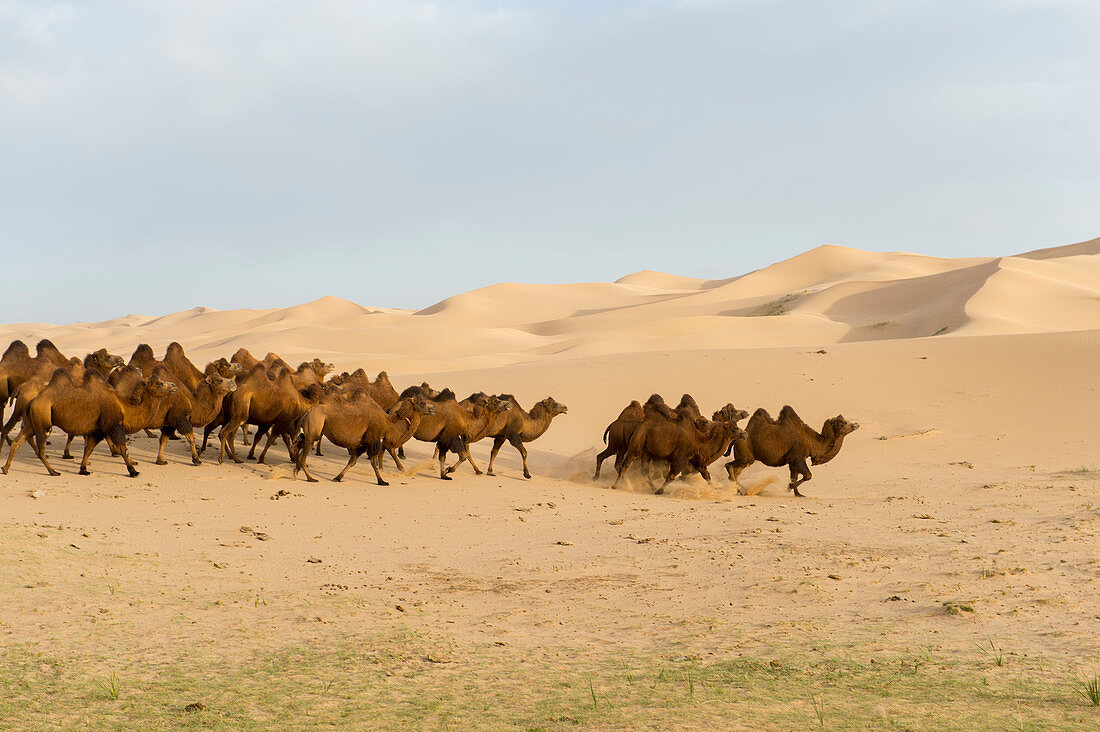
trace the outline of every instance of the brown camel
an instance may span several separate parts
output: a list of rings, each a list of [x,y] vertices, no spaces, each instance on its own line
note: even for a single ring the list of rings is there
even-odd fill
[[[35,373],[16,388],[10,398],[14,405],[13,413],[0,431],[0,442],[10,442],[9,435],[25,414],[27,404],[47,385],[57,367],[49,360],[43,360]],[[83,361],[74,356],[60,368],[66,368],[76,381],[82,380],[85,369],[95,369],[106,377],[114,370],[121,367],[125,361],[119,356],[110,354],[106,349],[100,349],[86,355]],[[67,442],[63,457],[67,459],[73,458],[69,452],[70,438]]]
[[[664,483],[656,493],[663,493],[666,486],[679,475],[685,474],[689,466],[697,470],[709,483],[708,460],[715,459],[730,448],[734,440],[743,435],[743,431],[731,422],[716,422],[693,416],[691,408],[682,408],[673,413],[662,401],[651,398],[647,405],[651,407],[650,412],[632,435],[613,487],[617,487],[624,473],[635,460],[644,459],[667,461],[669,466]]]
[[[413,435],[418,441],[435,443],[440,467],[440,477],[444,480],[451,480],[450,476],[462,462],[468,461],[477,475],[483,474],[470,457],[469,445],[483,438],[490,425],[491,418],[494,414],[511,409],[511,402],[503,402],[494,396],[487,397],[480,403],[471,402],[464,406],[460,404],[451,389],[445,389],[436,396],[428,399],[434,408],[434,414],[422,416],[420,423]],[[426,391],[422,385],[407,388],[401,395],[403,399],[417,394],[423,397]],[[444,465],[447,451],[454,452],[460,456],[458,462],[449,468]]]
[[[669,408],[660,394],[652,394],[644,406],[636,400],[632,401],[604,431],[603,440],[607,446],[596,458],[596,466],[593,478],[595,480],[599,478],[604,460],[612,455],[616,456],[614,466],[617,472],[621,466],[632,435],[645,418],[653,414],[661,414],[670,419],[676,419],[676,411]],[[681,399],[681,407],[685,400]]]
[[[69,362],[48,339],[43,339],[36,345],[36,355],[32,358],[25,343],[20,340],[13,340],[0,358],[0,421],[2,421],[4,409],[18,386],[37,372],[45,364],[51,365],[55,368],[63,367]]]
[[[490,430],[487,436],[493,437],[494,441],[487,470],[487,475],[494,475],[493,464],[498,453],[505,441],[514,446],[521,456],[523,467],[523,476],[528,479],[532,478],[527,463],[527,452],[524,443],[533,441],[544,434],[548,429],[554,417],[568,412],[567,407],[550,397],[546,398],[535,404],[529,412],[523,410],[512,394],[501,394],[500,398],[510,403],[512,408],[505,412],[506,420],[502,428]]]
[[[788,466],[790,473],[790,483],[788,487],[796,496],[801,497],[798,486],[810,480],[812,475],[807,465],[807,459],[814,465],[826,463],[837,455],[841,448],[845,437],[859,428],[859,424],[845,419],[842,415],[826,420],[820,434],[805,424],[790,406],[783,406],[777,421],[763,409],[757,409],[746,426],[746,436],[734,443],[734,459],[725,465],[730,480],[736,484],[740,473],[756,460],[770,467]]]
[[[293,443],[292,454],[295,464],[294,477],[302,470],[309,482],[317,482],[308,471],[306,463],[313,443],[323,435],[335,444],[347,450],[349,457],[348,463],[333,480],[339,482],[364,452],[368,453],[378,486],[389,485],[380,474],[382,452],[388,451],[402,470],[393,452],[411,437],[419,425],[423,415],[434,415],[434,406],[421,396],[398,400],[387,410],[383,409],[365,390],[356,390],[350,398],[341,397],[326,398],[311,408],[295,422],[295,430],[298,434]]]
[[[0,431],[0,444],[12,442],[10,436],[16,425],[22,421],[26,412],[27,405],[46,387],[58,367],[52,363],[43,361],[38,367],[36,371],[15,388],[10,397],[13,408],[12,414]],[[74,357],[61,368],[67,370],[76,381],[82,380],[85,368],[83,362]]]
[[[68,435],[84,435],[85,443],[79,474],[88,475],[88,461],[95,446],[105,439],[122,458],[131,478],[139,474],[126,451],[127,427],[148,424],[151,415],[158,411],[167,397],[174,392],[175,387],[154,377],[136,389],[130,399],[123,399],[94,368],[86,370],[81,382],[76,382],[66,369],[58,369],[47,385],[28,406],[21,432],[13,442],[2,472],[7,474],[15,453],[23,442],[30,441],[38,456],[50,475],[59,475],[49,463],[44,450],[46,434],[54,426]]]
[[[616,456],[615,467],[617,471],[629,444],[631,435],[643,421],[645,417],[641,403],[634,399],[605,430],[603,436],[603,440],[607,447],[596,456],[596,465],[593,480],[599,479],[603,461],[612,455]]]
[[[228,420],[219,432],[220,449],[219,464],[223,461],[227,449],[232,459],[238,463],[244,462],[237,456],[232,437],[237,429],[246,423],[266,426],[269,430],[268,440],[258,460],[262,464],[271,445],[278,437],[282,436],[289,452],[290,446],[288,432],[295,420],[320,399],[325,389],[319,384],[312,384],[302,391],[295,389],[289,370],[281,370],[275,382],[268,377],[266,368],[261,362],[239,383],[237,388],[225,401],[228,405]],[[254,444],[260,440],[258,433]]]
[[[156,465],[168,464],[164,456],[165,445],[177,432],[188,442],[193,465],[202,464],[195,447],[194,427],[202,427],[220,415],[224,398],[236,389],[236,384],[233,380],[214,374],[202,378],[193,390],[182,384],[177,376],[167,366],[157,366],[153,375],[177,386],[176,392],[171,396],[159,427],[160,433]]]

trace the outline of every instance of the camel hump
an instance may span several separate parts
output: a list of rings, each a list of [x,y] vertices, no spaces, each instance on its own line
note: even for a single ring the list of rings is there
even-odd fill
[[[54,386],[61,384],[69,384],[74,385],[76,383],[68,369],[62,368],[56,368],[53,372],[47,385]],[[91,372],[85,372],[84,378],[85,382],[89,378]]]
[[[51,351],[59,351],[55,345],[51,340],[47,339],[41,339],[36,345],[36,350],[40,352],[48,350]]]
[[[789,405],[784,405],[780,411],[779,416],[780,419],[795,419],[801,421],[800,417],[798,415],[794,409]]]
[[[456,396],[454,392],[449,388],[444,388],[436,397],[437,400],[456,400]]]
[[[154,358],[154,354],[152,348],[148,344],[142,343],[137,346],[133,354],[132,358]]]
[[[376,382],[388,382],[389,380],[387,371],[383,370],[377,373]]]
[[[98,384],[107,385],[107,380],[97,369],[87,369],[83,376],[83,382],[85,385]],[[63,371],[68,375],[67,370],[58,370]],[[70,382],[72,380],[71,375],[69,375]],[[54,377],[57,377],[57,372],[55,372]]]
[[[173,341],[167,347],[166,352],[166,356],[170,354],[184,355],[184,350],[182,346],[179,342]]]
[[[10,356],[24,356],[29,357],[29,350],[25,342],[17,339],[12,341],[4,352],[2,358],[6,359]]]
[[[677,408],[691,408],[698,412],[699,408],[695,399],[690,394],[686,393],[682,395],[682,396]]]
[[[679,419],[677,413],[667,405],[663,398],[658,394],[653,394],[647,401],[643,408],[644,412],[646,416],[659,415],[671,420]]]

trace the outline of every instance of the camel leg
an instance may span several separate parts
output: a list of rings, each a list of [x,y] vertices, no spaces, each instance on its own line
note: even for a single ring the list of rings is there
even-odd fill
[[[194,432],[192,430],[184,433],[184,438],[188,443],[190,449],[193,465],[200,465],[201,461],[197,453]]]
[[[145,435],[146,436],[151,438],[156,437],[155,433],[150,429],[145,427],[144,431]]]
[[[397,449],[397,454],[399,458],[405,459],[405,453],[403,447],[404,446],[402,446]]]
[[[623,475],[634,459],[630,453],[627,453],[623,458],[621,464],[617,466],[617,476],[611,488],[616,490]]]
[[[447,450],[444,448],[437,445],[436,455],[437,453],[440,469],[440,477],[444,480],[452,480],[445,466],[445,457]]]
[[[526,479],[531,479],[531,474],[528,468],[527,459],[527,451],[521,439],[517,438],[512,443],[521,456],[523,468],[523,474]]]
[[[674,459],[669,461],[669,467],[664,482],[661,486],[655,493],[657,495],[663,495],[667,486],[675,479],[677,475],[683,471],[685,467],[684,461]]]
[[[309,472],[306,464],[311,448],[308,438],[305,438],[301,446],[295,449],[294,458],[296,465],[294,472],[295,479],[300,469],[305,474],[307,482],[319,482]]]
[[[162,429],[159,441],[158,452],[155,461],[155,465],[164,465],[168,463],[163,456],[164,450],[169,438],[168,429]]]
[[[804,458],[794,461],[790,466],[791,482],[788,489],[793,491],[795,497],[804,497],[799,491],[798,486],[810,480],[812,476]]]
[[[351,467],[356,464],[363,451],[359,449],[348,449],[349,459],[345,467],[338,475],[333,478],[333,482],[340,482]]]
[[[247,423],[240,426],[242,437],[242,444],[245,446],[249,446],[250,444],[248,424]]]
[[[100,442],[100,438],[89,435],[84,435],[84,447],[83,454],[79,469],[77,474],[84,475],[91,475],[87,468],[90,456],[96,445]]]
[[[405,470],[401,461],[399,457],[400,448],[396,451],[391,447],[387,447],[386,450],[390,456],[399,472],[405,473]]]
[[[220,448],[219,459],[219,464],[221,464],[227,451],[234,462],[239,463],[244,462],[237,455],[235,450],[234,439],[235,433],[241,424],[234,425],[230,423],[225,425],[219,433]]]
[[[602,464],[607,458],[616,453],[616,452],[613,448],[609,446],[596,456],[596,465],[593,480],[597,480],[600,476]],[[618,457],[616,462],[619,462]]]
[[[494,469],[493,467],[495,459],[499,451],[505,442],[505,438],[501,437],[495,437],[491,451],[489,463],[487,469],[487,475],[492,476],[494,475]]]
[[[383,479],[380,472],[380,468],[384,454],[380,452],[377,455],[371,458],[371,464],[376,476],[377,484],[380,486],[387,486],[390,484]]]
[[[322,440],[323,439],[319,438],[316,443],[316,447],[315,449],[316,455],[320,457],[323,456],[321,446]]]
[[[67,438],[62,456],[62,459],[73,460],[74,458],[70,451],[71,445],[75,436],[69,435]]]
[[[271,428],[271,425],[261,425],[257,427],[256,434],[249,452],[246,459],[255,460],[255,450],[263,436],[268,433]]]
[[[474,462],[470,453],[469,445],[463,443],[464,450],[463,451],[463,459],[469,462],[474,471],[476,475],[482,475],[483,473]]]
[[[265,458],[268,451],[274,442],[279,436],[279,434],[276,430],[272,429],[268,433],[266,443],[257,461],[260,464],[265,464]],[[261,436],[259,428],[253,443],[253,450],[259,441]],[[252,459],[251,452],[248,458]]]
[[[61,474],[53,469],[46,458],[44,449],[45,439],[45,435],[32,435],[28,425],[25,425],[13,442],[9,450],[8,460],[3,467],[2,472],[6,475],[10,468],[14,455],[24,442],[30,441],[32,447],[43,464],[51,476],[58,476]]]
[[[12,440],[9,435],[20,420],[20,416],[18,412],[13,411],[12,415],[2,428],[2,434],[0,434],[0,441],[11,444]]]
[[[107,436],[107,441],[116,449],[123,460],[127,468],[129,477],[137,477],[139,473],[134,466],[134,463],[128,455],[125,433],[120,425],[115,432]]]

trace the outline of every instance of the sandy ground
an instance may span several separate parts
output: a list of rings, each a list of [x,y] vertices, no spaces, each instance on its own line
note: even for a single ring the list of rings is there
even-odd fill
[[[128,355],[136,343],[179,339],[197,361],[247,345],[257,354],[276,349],[292,360],[309,352],[310,339],[332,339],[322,354],[344,367],[387,368],[397,388],[422,379],[457,390],[512,391],[525,405],[551,394],[570,408],[531,449],[532,481],[521,478],[517,454],[505,446],[495,477],[473,475],[466,466],[450,484],[437,479],[424,444],[409,445],[411,473],[379,488],[364,464],[343,483],[291,481],[285,453],[273,449],[270,465],[190,464],[180,443],[171,443],[170,466],[152,466],[155,441],[139,436],[131,448],[143,474],[128,481],[120,462],[97,452],[88,478],[58,459],[63,476],[51,479],[28,450],[0,482],[4,594],[0,601],[0,637],[7,652],[84,658],[94,673],[108,668],[103,643],[152,674],[166,663],[199,666],[216,658],[251,658],[264,648],[298,646],[387,629],[424,634],[459,661],[464,648],[503,648],[535,659],[568,648],[692,659],[766,657],[833,644],[873,655],[927,652],[978,663],[984,644],[1059,674],[1100,669],[1096,589],[1100,474],[1095,416],[1100,409],[1100,329],[1100,308],[1100,268],[1087,243],[1068,253],[974,262],[852,252],[793,269],[788,263],[719,285],[648,273],[616,285],[574,287],[573,300],[523,291],[506,311],[453,298],[426,315],[351,312],[348,325],[332,325],[348,309],[341,301],[312,304],[305,313],[260,313],[274,325],[244,335],[241,311],[143,320],[146,325],[10,326],[12,337],[49,335],[66,354],[104,345]],[[614,492],[610,462],[597,482],[590,476],[601,433],[626,402],[656,391],[673,400],[689,390],[707,411],[730,401],[748,410],[792,405],[813,426],[838,413],[863,424],[832,463],[816,468],[802,500],[785,491],[785,471],[753,465],[741,479],[759,494],[739,496],[719,469],[710,487],[695,477],[658,498],[641,475]],[[784,292],[832,303],[812,313],[737,318],[705,348],[709,332],[685,301],[709,297],[715,312],[749,307],[715,297],[717,290],[748,281],[765,305]],[[869,294],[858,319],[909,333],[920,318],[883,312],[920,283],[924,288],[910,310],[924,312],[933,300],[951,301],[920,323],[925,338],[855,337],[866,331],[836,289]],[[372,349],[359,320],[375,316],[410,321],[409,356],[397,357],[400,323],[385,326],[385,349]],[[738,328],[764,334],[775,323],[777,344],[731,349]],[[338,449],[326,442],[326,457],[312,460],[316,475],[330,478],[344,464]],[[999,304],[989,283],[998,277],[1041,281],[1007,286]],[[654,289],[633,302],[605,288]],[[1068,727],[1091,725],[1096,716],[1055,720]],[[628,318],[637,337],[611,337]],[[54,723],[89,723],[87,716],[49,717]],[[955,331],[931,338],[939,317]],[[533,343],[532,322],[553,334]],[[962,282],[946,287],[940,277],[963,272]],[[851,324],[819,314],[839,308]],[[295,319],[328,318],[329,326],[312,326]],[[442,352],[453,344],[460,353],[444,364]],[[454,320],[427,326],[414,321],[442,317]],[[666,321],[652,315],[679,303]],[[488,445],[473,449],[484,468]]]

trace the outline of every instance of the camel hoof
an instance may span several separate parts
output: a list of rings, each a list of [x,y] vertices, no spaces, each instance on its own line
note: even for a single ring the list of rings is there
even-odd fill
[[[495,477],[495,473],[491,470],[486,471],[486,475]]]
[[[8,468],[0,468],[0,472],[1,472],[5,475],[9,474],[8,473]]]
[[[161,459],[157,459],[154,464],[159,465],[164,465],[168,464],[166,460]]]
[[[665,491],[664,487],[662,487],[655,491],[655,495],[663,495]]]
[[[379,486],[389,486],[389,483],[383,480],[379,480],[378,483]]]
[[[335,482],[341,482],[342,480],[342,476],[338,475],[332,479],[334,483]]]
[[[49,474],[50,475],[54,477],[57,477],[61,475],[61,473],[56,471],[50,471]],[[90,475],[91,474],[86,471],[82,474],[86,475]]]
[[[71,455],[62,454],[61,458],[67,460],[72,460],[75,458]]]
[[[528,472],[525,471],[523,475],[524,475],[524,478],[529,479],[533,478],[532,477],[532,475]]]
[[[264,465],[266,465],[266,463],[264,459],[259,459],[257,462],[257,464]]]
[[[196,458],[192,460],[193,465],[201,465],[202,463],[201,459]]]
[[[86,476],[91,474],[90,473],[86,468],[82,467],[78,470],[78,475],[82,475]],[[60,473],[52,472],[51,475],[57,475]]]
[[[475,470],[475,475],[479,475],[477,476],[483,475],[483,472],[479,470]]]
[[[247,457],[248,460],[254,460],[256,459],[255,456],[250,454]]]
[[[131,469],[129,472],[129,477],[131,478],[135,478],[139,476],[140,475],[139,471]]]
[[[237,464],[242,464],[245,462],[239,458],[233,458],[234,462]]]
[[[313,483],[318,482],[318,480],[314,478],[307,478],[307,482]]]
[[[441,478],[443,480],[447,480],[449,481],[453,479],[448,475],[442,475]]]

